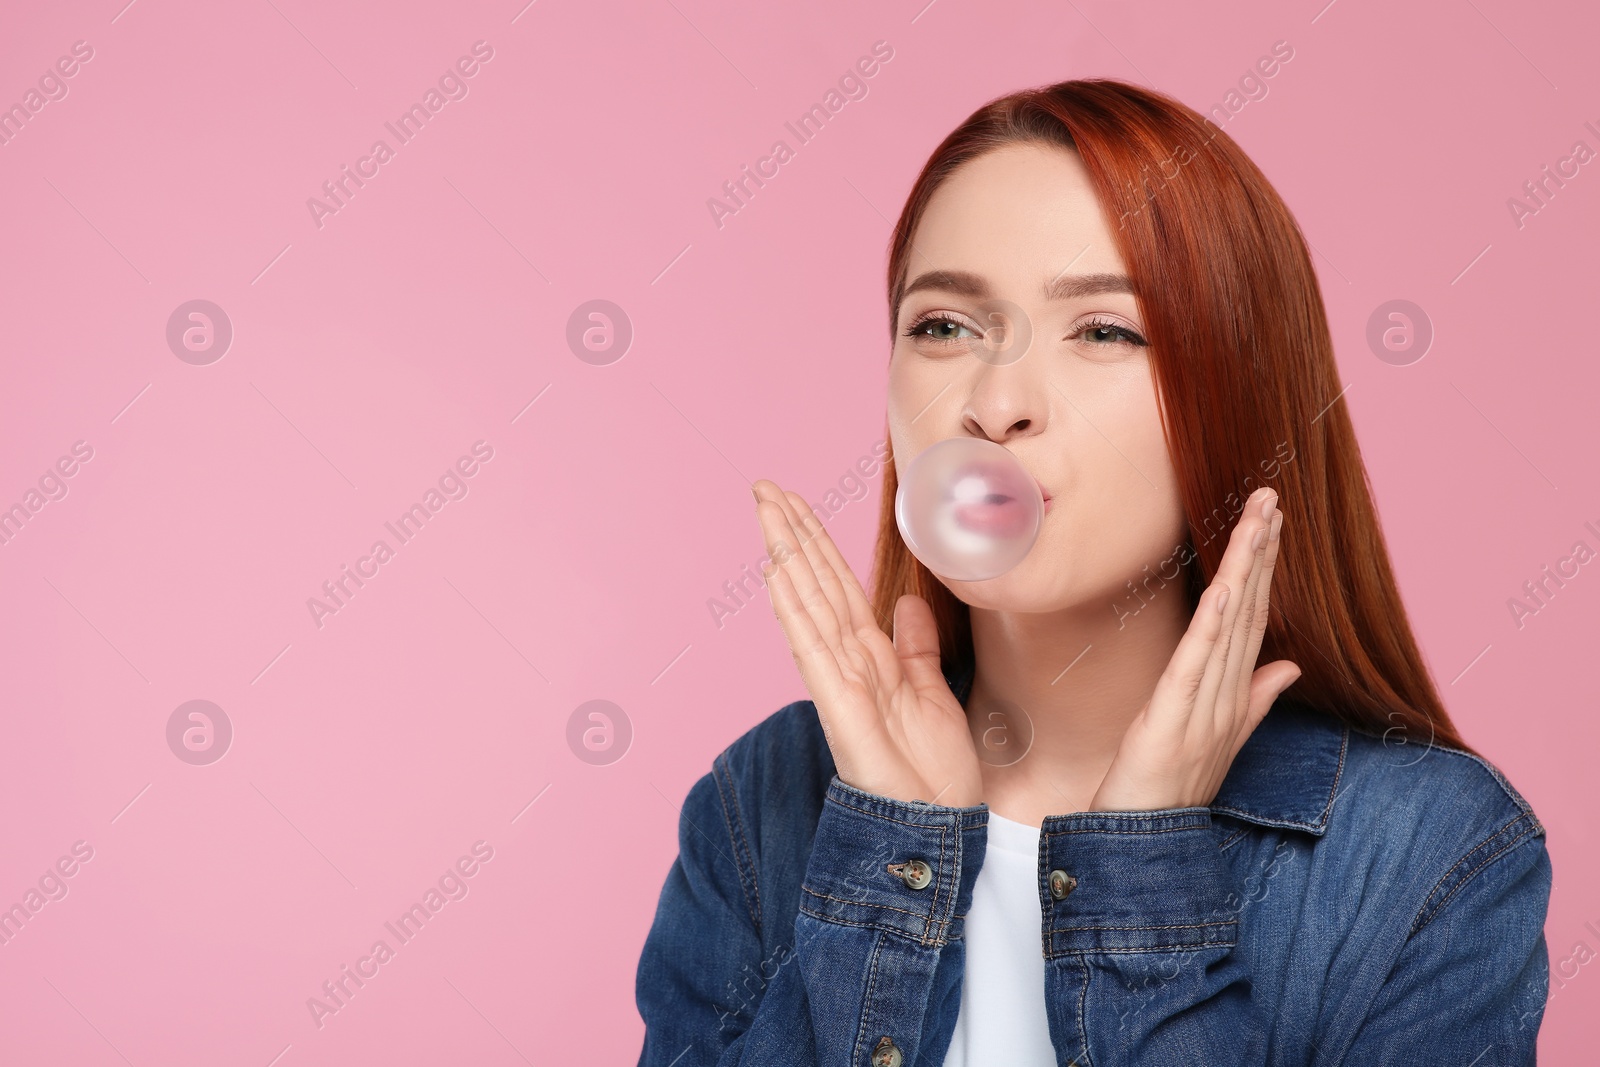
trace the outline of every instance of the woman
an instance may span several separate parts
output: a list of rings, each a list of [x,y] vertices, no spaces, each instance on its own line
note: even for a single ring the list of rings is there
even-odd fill
[[[1456,733],[1424,666],[1395,586],[1342,393],[1316,277],[1294,219],[1260,172],[1226,134],[1171,98],[1117,81],[1088,79],[1015,94],[980,108],[936,149],[912,191],[889,248],[889,445],[870,600],[802,498],[763,479],[755,487],[770,598],[811,698],[779,709],[723,751],[684,801],[679,844],[638,968],[637,1001],[647,1029],[640,1064],[1027,1065],[1441,1063],[1532,1064],[1548,979],[1543,927],[1552,875],[1542,825],[1520,793]],[[908,552],[892,515],[899,475],[925,447],[958,436],[1001,444],[1038,479],[1048,505],[1034,549],[1010,572],[982,583],[939,579]]]

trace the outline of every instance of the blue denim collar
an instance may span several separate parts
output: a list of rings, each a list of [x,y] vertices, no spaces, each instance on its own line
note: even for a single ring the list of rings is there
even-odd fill
[[[1210,806],[1211,810],[1261,825],[1298,829],[1321,837],[1337,796],[1349,742],[1347,726],[1331,716],[1281,697],[1240,749]],[[962,667],[946,666],[943,673],[962,706],[967,705],[975,669],[969,664]]]

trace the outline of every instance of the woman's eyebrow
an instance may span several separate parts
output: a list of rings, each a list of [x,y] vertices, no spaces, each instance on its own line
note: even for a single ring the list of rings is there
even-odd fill
[[[1107,294],[1119,294],[1135,295],[1130,279],[1125,275],[1113,273],[1096,273],[1060,276],[1044,287],[1045,300],[1060,300]]]
[[[1042,291],[1045,301],[1053,301],[1116,293],[1135,295],[1130,280],[1126,275],[1112,273],[1097,273],[1059,276],[1044,286]],[[992,294],[986,279],[972,272],[949,270],[937,270],[922,273],[908,285],[901,295],[903,299],[920,290],[937,290],[978,299],[988,299]]]

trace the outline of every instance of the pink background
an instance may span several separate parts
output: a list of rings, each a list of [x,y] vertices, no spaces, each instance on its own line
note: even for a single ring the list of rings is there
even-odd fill
[[[1600,992],[1600,887],[1594,821],[1600,563],[1588,565],[1519,629],[1506,602],[1600,526],[1594,316],[1600,163],[1590,163],[1519,229],[1506,202],[1600,126],[1599,18],[1575,2],[1531,13],[1513,3],[967,3],[821,4],[477,2],[425,5],[110,0],[9,6],[0,21],[0,104],[17,101],[80,39],[94,55],[0,152],[4,218],[0,508],[19,502],[78,440],[94,454],[0,551],[4,662],[0,906],[17,901],[79,840],[94,854],[0,951],[0,1062],[76,1064],[633,1063],[643,1032],[632,999],[636,959],[676,846],[677,804],[720,749],[778,706],[805,695],[765,597],[717,625],[707,603],[763,555],[747,482],[766,476],[817,501],[882,437],[886,343],[881,273],[888,230],[922,161],[951,127],[993,95],[1076,76],[1125,77],[1209,110],[1281,39],[1295,54],[1225,126],[1283,193],[1316,250],[1342,375],[1413,622],[1456,721],[1526,794],[1548,827],[1556,881],[1547,930],[1554,973],[1541,1056],[1571,1064],[1592,1050]],[[306,1005],[479,840],[494,852],[450,903],[319,1028]],[[494,450],[466,487],[319,628],[306,603],[359,557],[478,440]],[[1393,298],[1420,304],[1437,332],[1427,356],[1404,367],[1380,361],[1365,341],[1369,315]],[[568,316],[594,298],[619,304],[635,333],[621,360],[592,366],[567,346]],[[195,298],[219,304],[235,333],[222,359],[194,366],[167,346],[168,317]],[[222,760],[192,766],[167,745],[173,709],[200,698],[223,708],[234,734]],[[408,145],[384,129],[480,39],[494,54]],[[880,39],[894,54],[810,144],[784,130]],[[575,708],[599,698],[619,705],[633,733],[595,766],[567,741]],[[705,202],[782,137],[796,156],[719,229]],[[305,203],[382,136],[396,154],[320,229]],[[828,526],[864,577],[881,477]]]

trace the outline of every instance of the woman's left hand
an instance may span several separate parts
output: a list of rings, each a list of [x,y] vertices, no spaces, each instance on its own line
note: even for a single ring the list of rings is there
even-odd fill
[[[1302,674],[1292,661],[1280,660],[1255,668],[1267,621],[1269,589],[1280,542],[1278,536],[1282,515],[1276,508],[1277,494],[1268,488],[1251,496],[1232,534],[1215,580],[1201,596],[1197,611],[1144,708],[1130,724],[1109,769],[1090,804],[1090,811],[1143,811],[1207,805],[1214,799],[1236,754],[1282,692]]]

